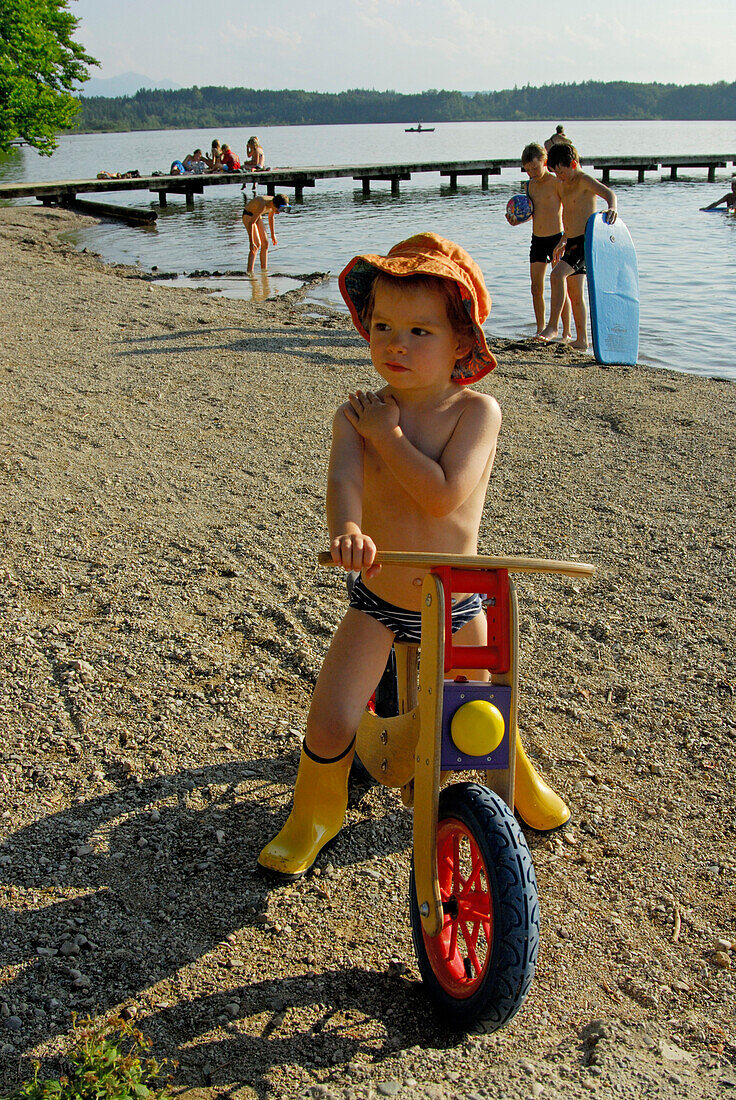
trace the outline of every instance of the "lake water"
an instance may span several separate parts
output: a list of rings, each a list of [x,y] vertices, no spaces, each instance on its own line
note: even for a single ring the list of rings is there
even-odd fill
[[[528,281],[529,226],[510,227],[503,216],[507,199],[519,189],[521,170],[504,170],[484,192],[474,177],[452,193],[436,174],[416,175],[392,198],[389,183],[375,183],[367,199],[353,180],[319,181],[290,212],[277,218],[278,247],[270,253],[270,276],[230,280],[220,288],[231,296],[260,299],[294,284],[284,277],[329,270],[333,276],[312,294],[313,300],[343,309],[335,276],[357,251],[384,252],[400,239],[422,230],[436,231],[466,247],[482,267],[494,304],[486,329],[496,335],[526,337],[535,332]],[[612,177],[620,212],[635,241],[640,269],[641,313],[640,359],[648,364],[736,380],[736,217],[698,210],[729,190],[730,170],[718,170],[716,183],[707,183],[705,170],[689,169],[684,179],[672,182],[667,169],[639,184],[631,173]],[[526,143],[548,137],[557,122],[437,123],[434,133],[406,134],[400,125],[326,126],[256,128],[270,167],[450,159],[459,160],[517,156]],[[208,188],[187,213],[183,196],[169,196],[169,207],[160,211],[157,198],[147,192],[121,192],[104,200],[159,209],[156,227],[138,228],[107,222],[74,232],[74,244],[100,253],[103,259],[183,274],[198,269],[244,269],[247,258],[247,237],[241,223],[242,196],[238,186]],[[98,171],[167,170],[171,160],[218,137],[243,155],[251,128],[65,136],[51,159],[27,149],[0,161],[2,181],[93,178]],[[579,122],[565,125],[583,155],[736,153],[736,122]]]

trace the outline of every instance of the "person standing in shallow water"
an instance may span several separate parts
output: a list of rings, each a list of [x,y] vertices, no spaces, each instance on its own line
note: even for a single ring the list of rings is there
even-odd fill
[[[249,254],[247,268],[249,275],[254,269],[256,256],[260,251],[260,259],[261,269],[265,271],[267,267],[268,245],[267,234],[263,224],[263,213],[267,214],[272,241],[275,247],[277,243],[274,227],[274,219],[276,212],[290,211],[290,205],[286,196],[281,193],[272,197],[254,196],[246,203],[242,216],[243,224],[249,235]]]

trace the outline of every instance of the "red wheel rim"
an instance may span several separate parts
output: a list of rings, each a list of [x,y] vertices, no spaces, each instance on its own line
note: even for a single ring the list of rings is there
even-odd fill
[[[438,871],[441,897],[444,909],[444,924],[439,934],[432,937],[423,934],[425,948],[433,971],[442,988],[455,999],[465,999],[473,995],[482,983],[490,963],[493,940],[493,907],[486,864],[473,836],[461,822],[451,817],[440,821],[438,828]]]

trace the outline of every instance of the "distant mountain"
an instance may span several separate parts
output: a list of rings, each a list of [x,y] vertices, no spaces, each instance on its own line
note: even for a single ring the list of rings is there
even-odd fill
[[[79,88],[78,94],[85,98],[101,96],[109,98],[134,95],[139,89],[170,90],[179,90],[182,86],[169,81],[156,81],[144,75],[132,72],[127,72],[114,77],[106,78],[92,78]]]

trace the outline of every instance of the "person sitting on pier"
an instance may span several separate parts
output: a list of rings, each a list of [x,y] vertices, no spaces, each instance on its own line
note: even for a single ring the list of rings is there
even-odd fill
[[[201,174],[205,172],[206,164],[203,158],[202,150],[198,148],[193,153],[188,155],[184,158],[183,163],[186,172],[197,174]]]
[[[219,140],[215,138],[211,144],[211,152],[209,156],[205,155],[204,159],[207,166],[206,172],[218,172],[222,170],[222,150]]]
[[[263,214],[267,213],[272,241],[275,247],[277,243],[274,228],[274,219],[276,212],[290,211],[290,205],[286,195],[278,194],[272,197],[254,196],[246,203],[242,216],[243,224],[248,233],[250,245],[247,270],[250,275],[254,269],[256,255],[260,252],[260,262],[262,270],[267,270],[268,239],[263,223]]]
[[[226,172],[241,171],[241,165],[239,157],[232,151],[230,146],[226,143],[222,145],[222,170]]]
[[[252,171],[263,170],[265,165],[265,157],[264,152],[257,137],[252,135],[248,140],[246,148],[246,153],[248,158],[242,165],[243,169]]]
[[[731,191],[727,193],[718,200],[700,209],[704,211],[708,211],[713,210],[725,203],[727,211],[733,209],[736,213],[736,176],[733,176],[731,184]]]
[[[584,241],[587,221],[595,211],[597,197],[603,198],[609,208],[603,216],[608,225],[616,221],[617,213],[617,201],[615,193],[598,180],[581,170],[577,150],[567,141],[554,144],[548,155],[548,168],[557,176],[559,193],[562,205],[563,236],[555,248],[552,257],[554,265],[551,275],[551,297],[549,322],[538,337],[547,341],[556,339],[566,290],[569,295],[576,331],[576,340],[569,346],[581,350],[587,350],[587,311],[584,298],[584,288],[586,271]]]

